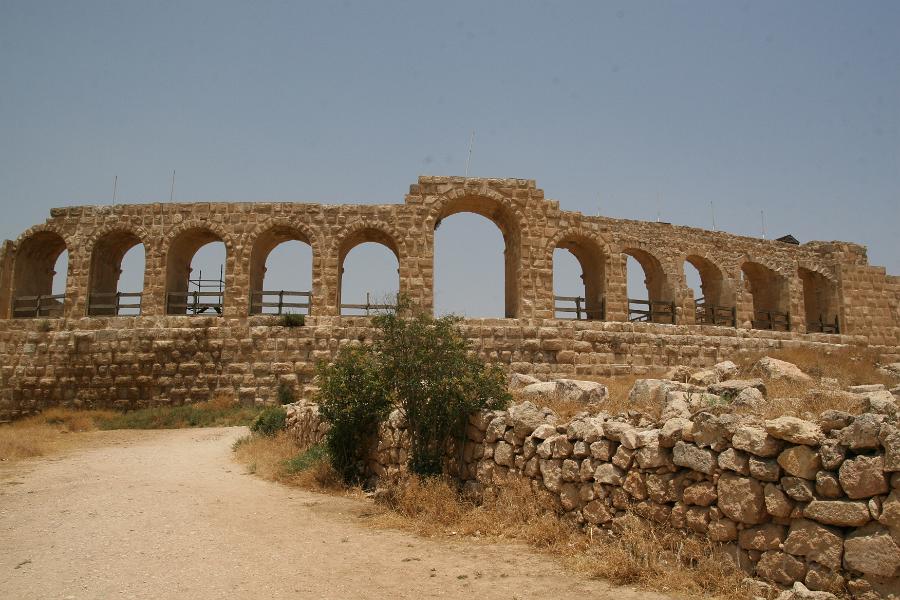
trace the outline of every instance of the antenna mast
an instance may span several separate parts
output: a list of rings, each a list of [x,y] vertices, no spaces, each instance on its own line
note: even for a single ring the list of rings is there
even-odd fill
[[[716,223],[714,205],[714,203],[711,199],[710,204],[710,205],[712,224],[712,230],[716,232]]]
[[[112,203],[114,204],[116,203],[117,195],[117,175],[115,175],[114,178],[114,188],[113,192]]]
[[[474,142],[475,134],[474,128],[471,133],[469,147],[466,161],[465,174],[465,178],[469,177],[468,176],[470,161],[472,154],[472,150]]]
[[[765,219],[764,210],[760,210],[762,229],[762,238],[766,240],[766,223]]]
[[[174,197],[175,175],[175,171],[173,168],[173,172],[172,179],[170,193],[170,203],[174,202]]]

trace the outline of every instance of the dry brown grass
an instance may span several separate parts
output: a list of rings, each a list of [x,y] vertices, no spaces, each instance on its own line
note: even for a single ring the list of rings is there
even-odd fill
[[[234,459],[245,466],[249,472],[267,480],[317,491],[328,491],[342,494],[347,491],[353,495],[361,494],[359,490],[347,490],[342,485],[340,478],[324,456],[308,456],[290,435],[282,431],[273,436],[250,435],[240,439],[234,445]]]
[[[111,410],[84,410],[58,407],[46,409],[41,413],[6,424],[0,425],[0,461],[17,461],[22,459],[49,455],[75,445],[83,440],[77,435],[68,435],[89,431],[115,429],[149,429],[240,425],[249,423],[259,410],[255,407],[243,407],[227,394],[219,394],[209,401],[180,406],[147,408],[126,412]]]
[[[79,440],[78,436],[69,434],[97,430],[96,420],[114,415],[114,411],[101,411],[97,410],[83,411],[60,408],[50,408],[39,414],[0,426],[0,461],[17,461],[22,459],[49,455],[75,445]]]
[[[744,374],[749,375],[753,366],[763,355],[793,363],[815,379],[826,377],[836,379],[841,388],[853,385],[883,383],[889,385],[897,382],[878,370],[879,355],[866,349],[848,348],[837,348],[830,350],[816,350],[809,348],[787,348],[751,355],[736,361]]]
[[[556,399],[547,399],[538,403],[553,410],[559,417],[563,421],[569,420],[578,413],[586,411],[593,412],[601,411],[611,414],[616,414],[633,410],[637,410],[657,418],[661,412],[662,407],[654,404],[637,404],[629,403],[628,398],[630,391],[636,380],[658,376],[645,374],[626,374],[613,376],[580,376],[576,379],[601,383],[607,386],[610,397],[600,405],[589,405],[579,402]],[[526,399],[514,391],[512,393],[514,404]]]
[[[375,517],[372,522],[378,525],[408,530],[431,537],[473,536],[479,538],[519,541],[559,557],[567,568],[587,576],[602,578],[617,584],[632,585],[672,594],[733,599],[746,597],[740,586],[744,576],[721,546],[630,514],[618,523],[614,531],[595,529],[586,531],[558,517],[550,497],[534,491],[527,481],[514,477],[479,504],[462,496],[451,482],[441,478],[423,479],[409,476],[389,483],[386,492],[378,497],[391,510]]]
[[[863,406],[858,399],[843,391],[849,386],[882,383],[889,386],[896,385],[896,380],[878,370],[878,355],[861,349],[840,348],[828,351],[818,351],[807,348],[792,348],[778,350],[746,357],[739,362],[742,376],[753,377],[759,375],[751,372],[753,366],[762,356],[768,356],[795,364],[813,379],[809,381],[766,380],[767,400],[762,416],[772,418],[786,415],[802,417],[816,416],[827,410],[839,410],[855,414],[862,412]],[[822,385],[821,378],[830,378],[836,380],[838,389],[829,389]]]
[[[521,542],[561,560],[565,568],[580,574],[684,597],[702,597],[734,600],[747,597],[740,584],[744,576],[720,546],[665,526],[657,525],[632,515],[619,522],[614,532],[596,529],[586,531],[558,516],[552,496],[545,491],[535,492],[528,480],[513,478],[480,501],[464,496],[449,479],[405,476],[389,481],[377,497],[382,510],[372,512],[366,522],[375,527],[400,529],[435,538],[470,537],[483,540]],[[304,454],[286,433],[270,438],[255,436],[244,438],[235,445],[235,459],[261,478],[316,491],[362,497],[362,490],[342,488],[324,456],[312,461],[303,460]],[[306,468],[300,472],[292,471],[291,465],[302,461]]]

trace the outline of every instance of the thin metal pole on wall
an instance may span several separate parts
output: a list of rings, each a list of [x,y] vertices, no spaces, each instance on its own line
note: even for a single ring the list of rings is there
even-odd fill
[[[114,178],[114,188],[113,192],[112,203],[114,204],[116,203],[117,193],[117,175],[115,175]]]
[[[170,203],[174,202],[174,197],[175,175],[175,170],[173,170],[173,172],[170,191]]]
[[[470,140],[466,162],[465,173],[465,178],[469,177],[468,176],[469,169],[475,135],[475,130],[473,129],[471,133]]]

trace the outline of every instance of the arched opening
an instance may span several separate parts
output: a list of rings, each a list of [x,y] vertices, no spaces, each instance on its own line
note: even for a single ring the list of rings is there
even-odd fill
[[[306,235],[295,229],[285,226],[280,226],[268,230],[260,235],[255,242],[251,252],[250,269],[251,302],[250,307],[251,314],[309,314],[312,303],[312,248]]]
[[[144,262],[144,249],[140,239],[134,233],[126,231],[113,231],[100,238],[92,250],[89,278],[88,314],[92,316],[123,316],[140,314],[143,286]]]
[[[570,318],[592,320],[605,320],[605,311],[606,261],[602,250],[594,241],[575,236],[564,238],[554,250],[553,267],[554,308],[555,318]]]
[[[756,262],[747,262],[742,265],[741,270],[744,290],[750,293],[752,297],[753,313],[751,320],[751,327],[755,329],[778,330],[790,330],[789,299],[787,280],[775,271]]]
[[[352,234],[341,243],[338,255],[337,305],[341,315],[368,315],[376,311],[392,310],[396,306],[399,293],[399,251],[395,240],[385,232],[374,228],[365,228]],[[348,259],[352,251],[352,261]]]
[[[520,226],[515,216],[509,209],[494,198],[474,195],[461,197],[452,199],[443,204],[435,219],[435,288],[447,287],[443,280],[445,272],[450,271],[439,257],[444,255],[445,251],[438,252],[438,232],[447,218],[460,213],[472,213],[487,218],[501,231],[503,243],[503,308],[502,315],[507,318],[516,318],[519,313],[520,291]],[[455,251],[482,247],[485,252],[476,254],[465,267],[467,273],[473,264],[484,264],[487,256],[496,255],[496,251],[490,246],[484,246],[486,239],[490,241],[490,236],[474,235],[471,230],[463,229],[461,235],[448,237]],[[474,316],[470,307],[490,306],[490,302],[483,303],[470,299],[462,303],[463,310],[459,310],[459,305],[445,305],[442,297],[439,301],[436,293],[435,302],[436,312],[444,311],[448,308]],[[473,285],[471,278],[467,277],[465,288],[471,289],[475,288],[480,289],[477,282]],[[489,285],[486,289],[494,288],[490,281],[484,281]],[[478,221],[469,219],[465,223],[473,224]]]
[[[61,317],[64,309],[68,266],[68,253],[64,239],[58,234],[48,231],[40,231],[21,242],[16,251],[13,284],[12,316],[16,318]]]
[[[441,221],[434,235],[434,311],[436,315],[453,314],[470,317],[503,318],[506,314],[506,293],[504,281],[504,241],[501,233],[491,221],[477,214],[461,213]]]
[[[166,264],[166,290],[167,314],[176,315],[199,315],[214,316],[222,314],[224,307],[224,294],[225,266],[227,258],[226,246],[220,237],[212,231],[202,228],[192,228],[181,233],[172,241],[168,250]]]
[[[804,305],[807,327],[807,331],[825,333],[839,333],[840,329],[838,317],[836,287],[833,282],[823,275],[812,270],[800,267],[798,273],[803,287]]]
[[[668,282],[660,262],[656,257],[641,249],[625,249],[627,280],[629,321],[636,322],[647,322],[675,324],[675,307],[672,297],[671,287]]]
[[[686,284],[693,291],[694,297],[696,322],[700,324],[736,326],[736,311],[733,301],[729,301],[725,296],[724,283],[724,277],[720,269],[708,259],[695,255],[688,255],[684,264]]]

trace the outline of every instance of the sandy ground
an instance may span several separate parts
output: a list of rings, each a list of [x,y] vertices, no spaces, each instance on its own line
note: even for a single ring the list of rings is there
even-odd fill
[[[559,565],[520,546],[432,540],[401,532],[372,529],[363,523],[371,506],[367,501],[329,497],[265,482],[243,472],[230,458],[230,444],[247,430],[240,428],[93,433],[89,446],[53,458],[27,461],[0,468],[0,599],[164,598],[467,598],[516,598],[577,597],[624,600],[664,598],[562,573]]]

